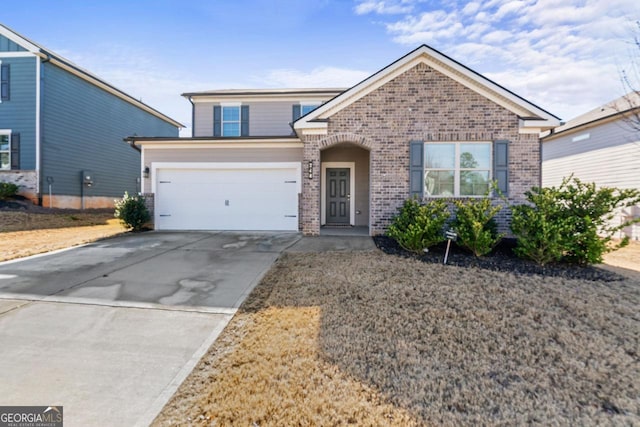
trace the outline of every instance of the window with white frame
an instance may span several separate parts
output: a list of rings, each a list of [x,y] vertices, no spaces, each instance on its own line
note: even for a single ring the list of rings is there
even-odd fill
[[[240,106],[222,106],[222,136],[241,136],[241,110]]]
[[[11,132],[5,131],[0,131],[0,170],[7,170],[11,169],[11,146],[10,142],[11,138]]]
[[[483,196],[488,193],[491,181],[491,142],[437,142],[435,143],[425,143],[425,161],[424,182],[425,196],[436,197]]]

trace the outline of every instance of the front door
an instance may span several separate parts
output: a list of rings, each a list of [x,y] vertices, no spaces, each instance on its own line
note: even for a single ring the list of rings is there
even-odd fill
[[[328,225],[335,224],[350,224],[350,168],[327,168],[326,171],[326,222]]]

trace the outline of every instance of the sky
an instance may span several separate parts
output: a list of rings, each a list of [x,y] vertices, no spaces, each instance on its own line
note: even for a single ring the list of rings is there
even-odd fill
[[[623,95],[627,90],[621,80],[622,72],[640,79],[640,46],[634,45],[634,37],[639,37],[640,4],[639,0],[490,0],[484,1],[422,0],[22,0],[3,3],[0,22],[26,37],[57,53],[187,126],[181,135],[188,135],[191,124],[191,106],[181,93],[215,89],[258,88],[350,87],[421,45],[427,44],[566,121]]]

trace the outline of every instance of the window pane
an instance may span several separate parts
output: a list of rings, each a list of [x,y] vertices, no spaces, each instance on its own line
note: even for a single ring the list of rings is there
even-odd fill
[[[223,121],[240,121],[240,107],[223,107]]]
[[[454,170],[449,171],[428,171],[425,175],[425,194],[431,196],[454,196]]]
[[[490,169],[490,144],[460,144],[460,168],[464,169],[466,168],[475,169],[473,168],[482,169]]]
[[[455,166],[455,144],[425,144],[425,164],[427,169],[453,169]]]
[[[10,169],[9,154],[7,153],[0,153],[0,169]]]
[[[312,111],[318,107],[318,105],[302,105],[301,108],[301,114],[304,115]]]
[[[223,126],[223,132],[222,136],[240,136],[240,127],[239,123],[224,123]]]
[[[9,149],[9,136],[7,135],[0,135],[0,151],[8,151]]]
[[[489,171],[461,171],[460,174],[461,181],[460,182],[460,196],[481,196],[487,194],[489,187]]]

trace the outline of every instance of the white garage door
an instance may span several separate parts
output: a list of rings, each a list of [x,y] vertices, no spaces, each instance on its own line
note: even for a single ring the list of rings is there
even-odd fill
[[[298,230],[298,194],[300,183],[300,169],[295,166],[280,166],[260,164],[248,167],[218,166],[210,168],[157,168],[155,175],[155,229],[169,230]]]

